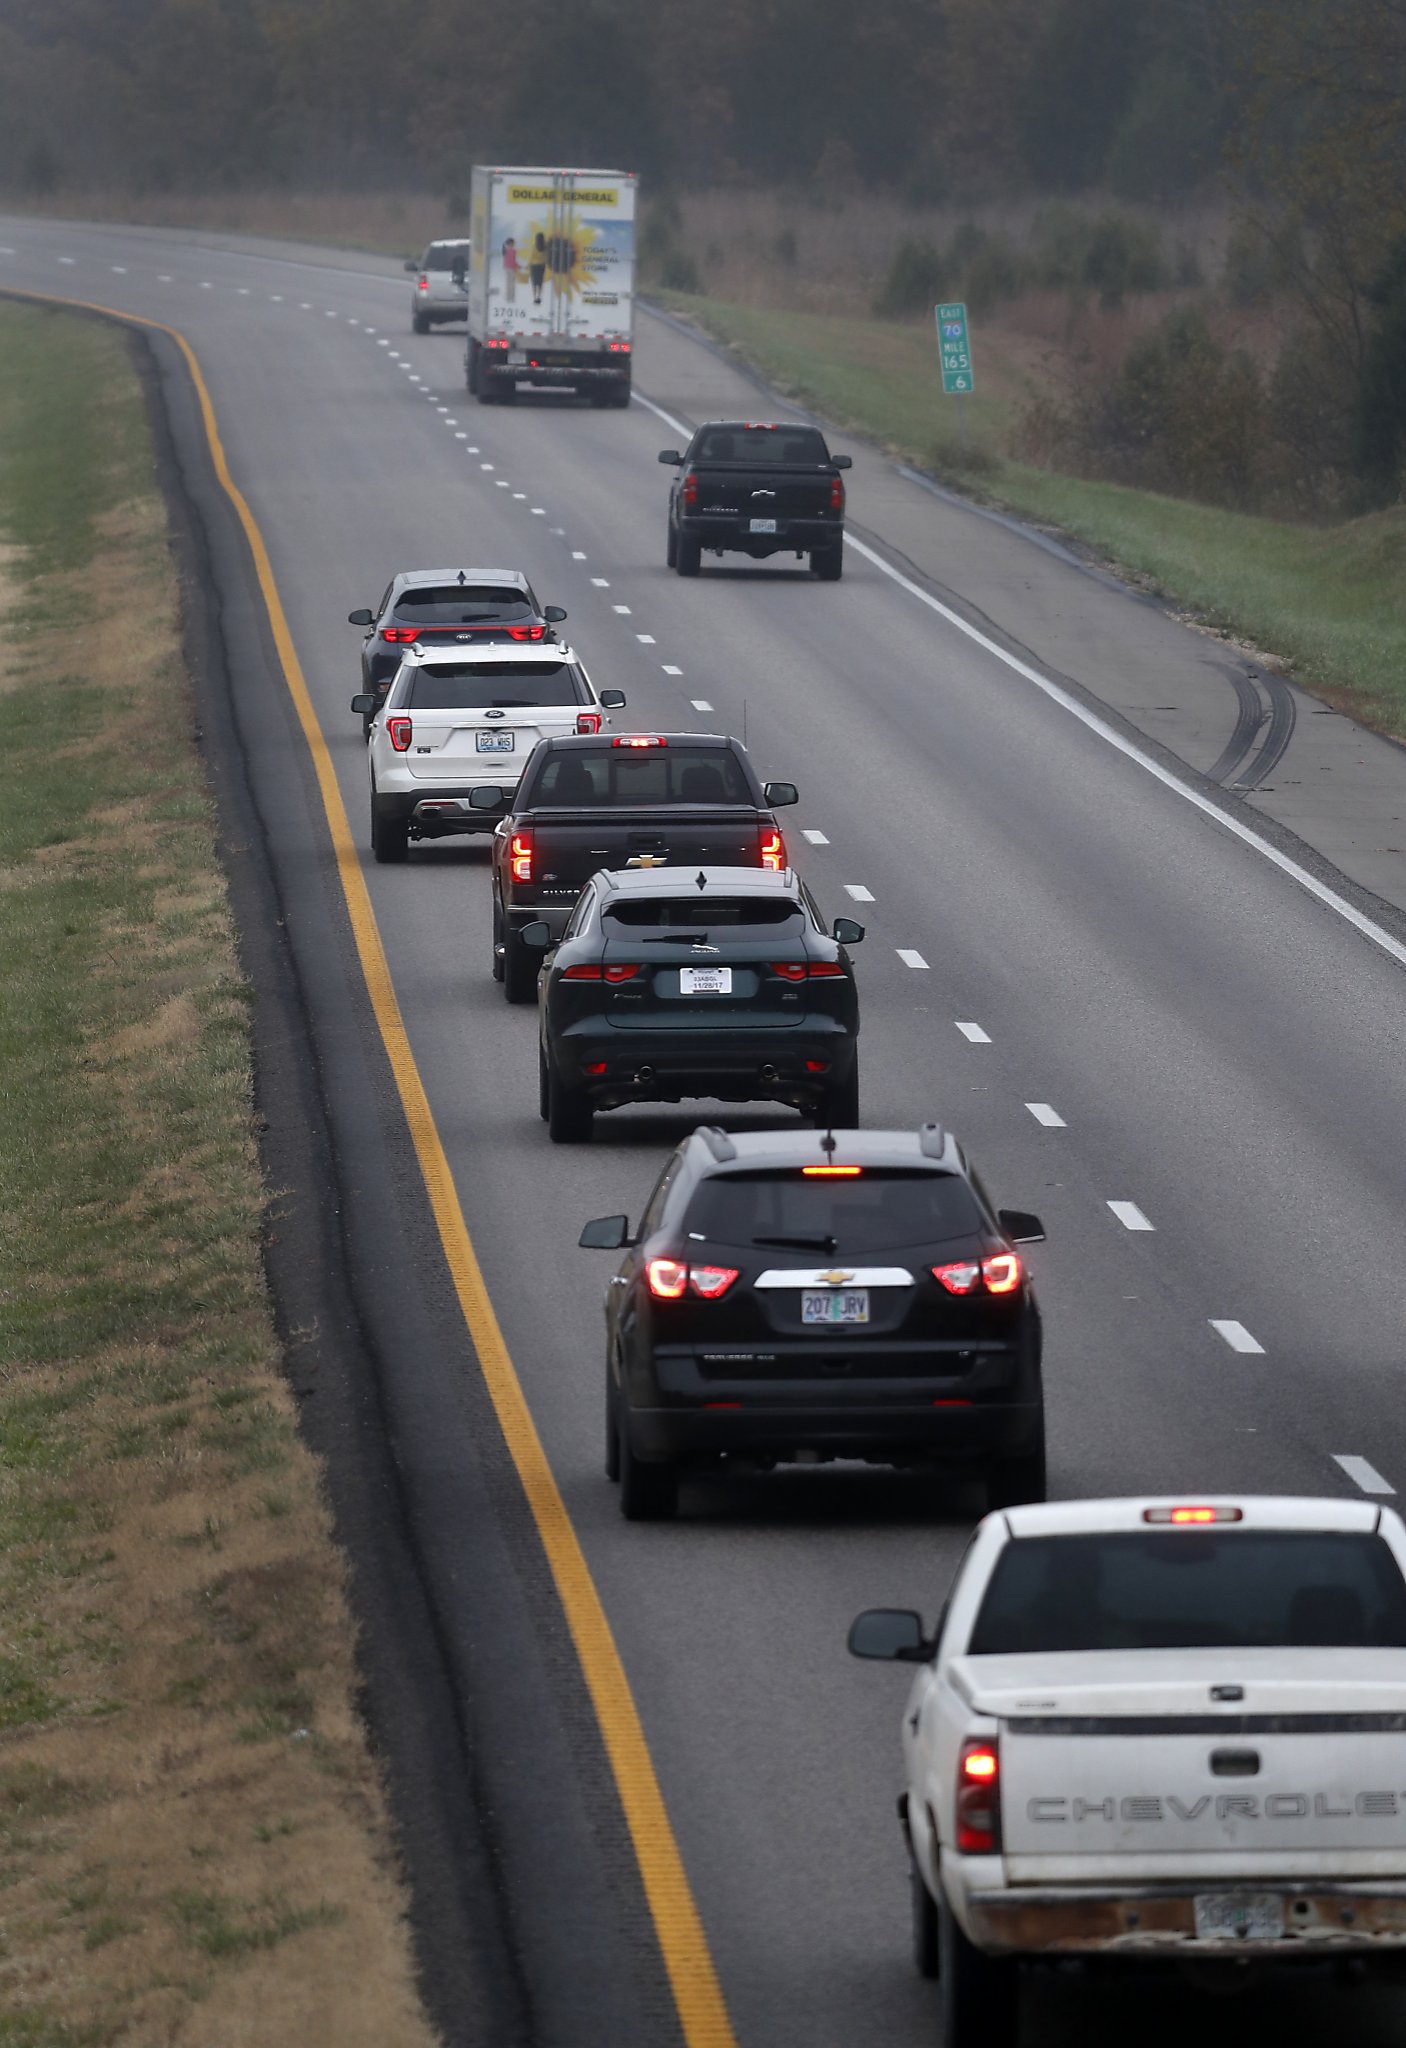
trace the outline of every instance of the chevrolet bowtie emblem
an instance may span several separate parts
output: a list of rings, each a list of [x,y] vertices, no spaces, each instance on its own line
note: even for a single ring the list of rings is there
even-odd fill
[[[817,1274],[818,1281],[833,1286],[839,1286],[852,1280],[855,1276],[852,1272],[836,1269],[828,1271],[822,1271]]]
[[[632,856],[627,862],[627,866],[631,868],[652,869],[661,865],[667,864],[668,857],[647,854]]]

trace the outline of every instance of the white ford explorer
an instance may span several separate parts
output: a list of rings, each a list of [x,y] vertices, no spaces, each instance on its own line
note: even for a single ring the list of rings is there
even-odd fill
[[[569,647],[539,643],[409,648],[380,706],[371,692],[352,698],[352,710],[373,719],[368,735],[372,851],[378,863],[405,861],[410,840],[473,832],[490,833],[508,810],[527,759],[540,738],[595,733],[610,723],[607,712],[625,706],[625,694],[615,688],[597,692],[583,664]]]
[[[915,1960],[925,1975],[940,1977],[945,2048],[1008,2048],[1019,2039],[1019,1959],[1196,1963],[1232,1975],[1254,1960],[1279,1964],[1345,1956],[1399,1971],[1406,1965],[1406,1527],[1394,1512],[1366,1501],[1255,1497],[1087,1501],[1012,1508],[980,1522],[930,1641],[916,1613],[873,1609],[853,1624],[852,1651],[918,1665],[903,1724],[905,1791],[899,1804],[912,1860]]]

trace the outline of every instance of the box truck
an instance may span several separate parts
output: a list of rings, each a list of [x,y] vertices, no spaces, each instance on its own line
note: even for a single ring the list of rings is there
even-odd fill
[[[471,187],[471,242],[466,373],[467,388],[484,404],[513,401],[519,384],[572,387],[599,405],[627,406],[631,387],[636,178],[624,172],[474,166]]]

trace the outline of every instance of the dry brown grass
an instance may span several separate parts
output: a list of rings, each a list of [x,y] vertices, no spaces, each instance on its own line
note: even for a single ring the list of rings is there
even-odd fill
[[[44,573],[22,549],[3,560],[8,684],[41,672],[56,725],[30,759],[0,764],[0,830],[6,834],[0,967],[29,1027],[9,1029],[6,1129],[0,1137],[12,1277],[0,1276],[0,2037],[13,2044],[156,2044],[430,2048],[434,2036],[420,2006],[384,1796],[355,1705],[354,1623],[315,1462],[300,1440],[261,1277],[258,1235],[263,1200],[252,1120],[247,1007],[179,656],[176,584],[148,450],[128,465],[91,437],[99,406],[62,452],[119,471],[74,603],[72,569]],[[79,349],[140,426],[140,397],[122,341],[99,331],[50,321],[41,349]],[[7,361],[41,315],[0,313],[0,420]],[[43,843],[53,812],[34,796],[48,774],[73,800],[59,838]],[[28,803],[36,824],[27,838],[15,823]]]

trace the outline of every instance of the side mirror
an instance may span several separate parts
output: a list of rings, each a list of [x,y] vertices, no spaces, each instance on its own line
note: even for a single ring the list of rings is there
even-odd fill
[[[581,1247],[591,1249],[618,1250],[631,1244],[628,1219],[626,1215],[614,1215],[591,1220],[585,1225],[580,1234],[578,1242]]]
[[[469,791],[467,800],[470,808],[477,810],[496,810],[507,800],[500,786],[476,786]]]
[[[350,701],[350,708],[353,713],[365,717],[374,715],[378,707],[378,701],[374,693],[367,692],[355,695]]]
[[[568,616],[567,609],[554,605],[544,607],[543,616],[548,623],[558,623],[565,620]]]
[[[850,946],[860,943],[865,937],[865,927],[852,918],[840,917],[833,922],[832,935],[837,942],[843,945]]]
[[[348,613],[348,622],[361,626],[368,627],[374,624],[374,615],[368,608],[361,608]]]
[[[403,263],[403,270],[408,274],[416,274],[421,268],[420,264],[415,260],[407,259]]]
[[[934,1645],[924,1637],[920,1614],[906,1610],[877,1609],[864,1611],[855,1619],[849,1631],[848,1648],[852,1655],[866,1659],[920,1663],[927,1661],[933,1653]]]
[[[599,701],[603,708],[611,710],[624,708],[626,703],[626,697],[623,691],[616,689],[611,689],[600,692]]]
[[[546,920],[534,920],[519,929],[518,936],[519,942],[528,949],[546,951],[553,943],[550,926]]]
[[[847,471],[852,468],[852,458],[847,454],[831,455],[831,464],[836,470]]]
[[[662,464],[674,466],[679,466],[682,462],[682,457],[678,450],[661,450],[658,456],[658,461]]]
[[[775,808],[792,806],[799,802],[799,792],[793,783],[782,781],[771,781],[764,785],[763,792],[766,802]]]
[[[1015,1245],[1046,1242],[1046,1234],[1040,1218],[1033,1213],[1010,1209],[1000,1209],[997,1213],[1001,1225]]]

